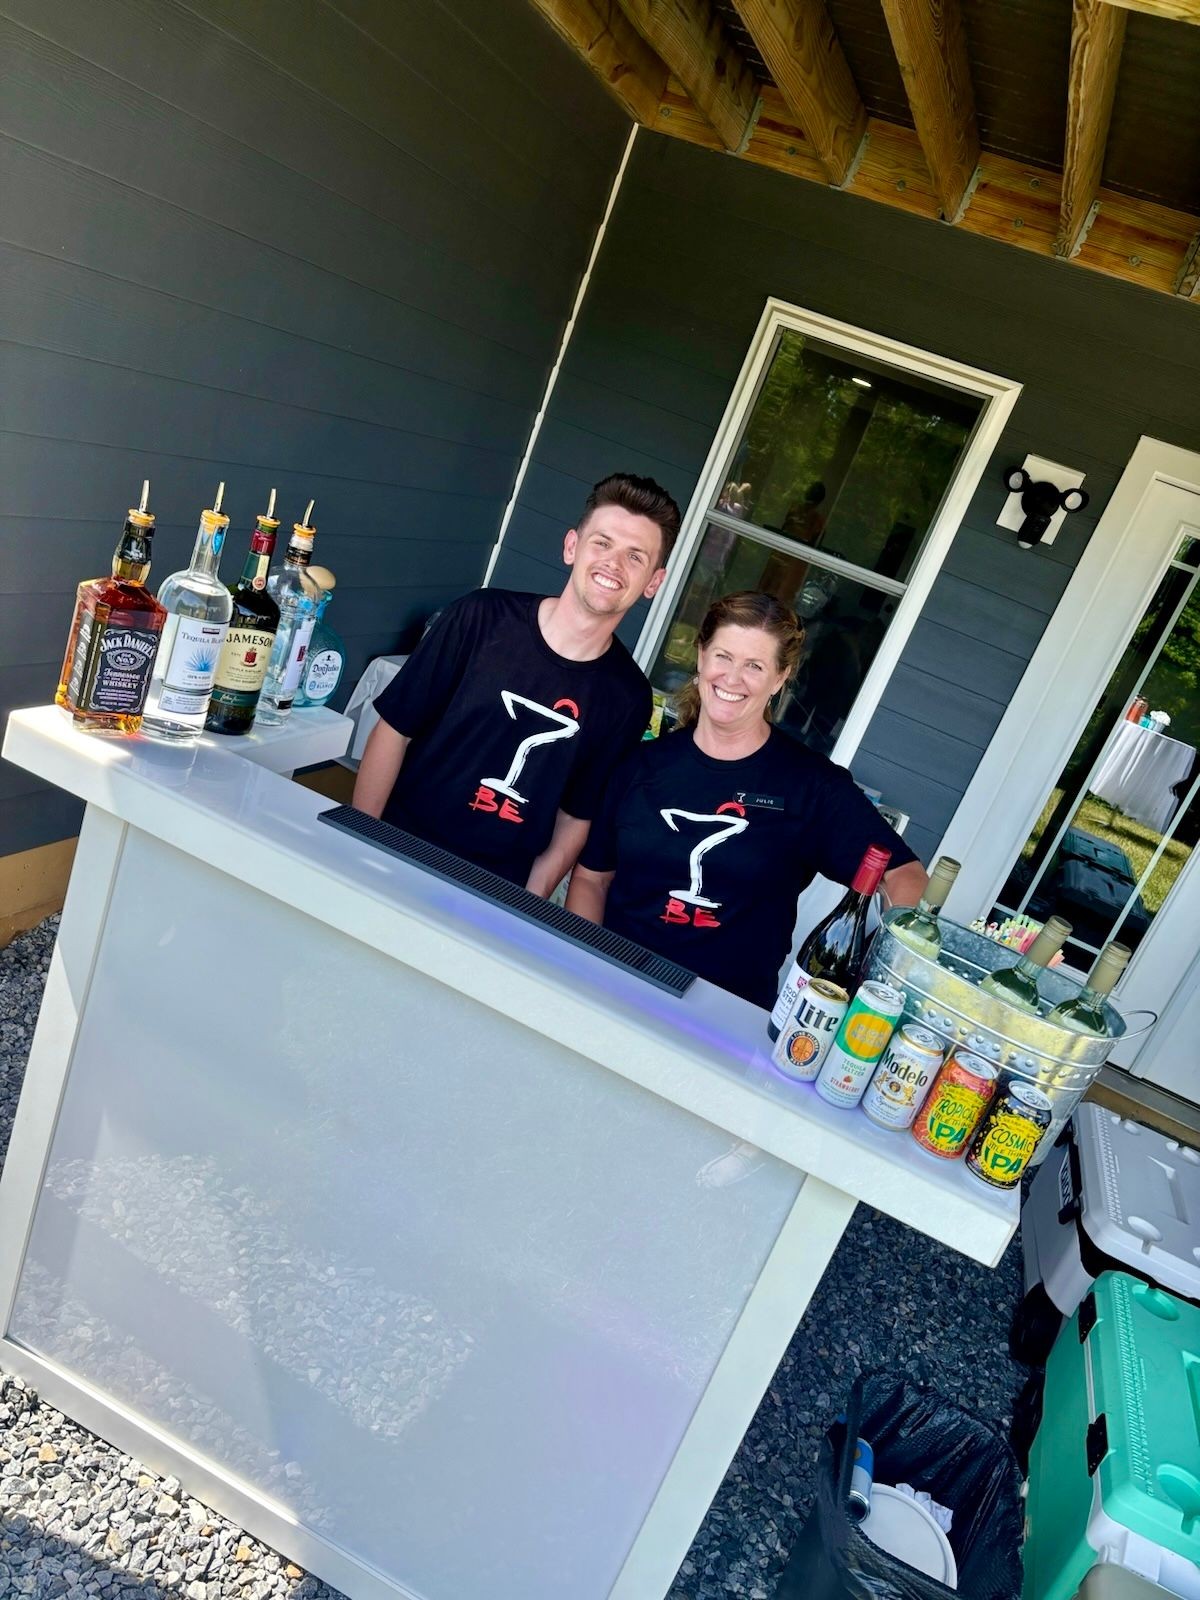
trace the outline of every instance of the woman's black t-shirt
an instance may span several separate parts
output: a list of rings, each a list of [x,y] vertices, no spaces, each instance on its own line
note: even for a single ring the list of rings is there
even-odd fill
[[[817,874],[848,885],[870,844],[890,850],[889,869],[916,859],[843,768],[775,729],[755,755],[730,761],[710,757],[697,748],[690,728],[642,744],[614,775],[580,860],[590,870],[615,873],[607,901],[604,925],[673,960],[706,979],[767,1009],[774,1003],[779,969],[789,952],[798,896]]]

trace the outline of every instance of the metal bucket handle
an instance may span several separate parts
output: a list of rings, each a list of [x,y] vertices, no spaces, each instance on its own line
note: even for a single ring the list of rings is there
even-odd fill
[[[1148,1032],[1159,1020],[1159,1013],[1151,1008],[1137,1008],[1128,1012],[1122,1011],[1120,1014],[1126,1025],[1125,1031],[1118,1040],[1114,1040],[1114,1044],[1122,1043],[1141,1036]],[[1136,1026],[1132,1024],[1132,1018],[1145,1017],[1149,1020]]]

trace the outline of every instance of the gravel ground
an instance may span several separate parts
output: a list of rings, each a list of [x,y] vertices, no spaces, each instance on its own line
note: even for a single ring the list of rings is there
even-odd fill
[[[1006,1424],[1025,1373],[1006,1356],[1006,1326],[1021,1289],[1017,1242],[993,1273],[861,1206],[821,1284],[679,1574],[670,1600],[768,1600],[807,1511],[819,1441],[857,1372],[881,1368],[904,1373],[999,1424]],[[130,1600],[340,1600],[337,1592],[304,1573],[189,1496],[178,1480],[160,1478],[54,1411],[17,1379],[0,1374],[0,1596],[102,1596]],[[0,1160],[6,1146],[58,920],[53,917],[0,952]]]

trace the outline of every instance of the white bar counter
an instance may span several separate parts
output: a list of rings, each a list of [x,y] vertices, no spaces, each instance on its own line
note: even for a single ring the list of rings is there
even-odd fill
[[[859,1199],[989,1265],[997,1262],[1017,1224],[1017,1202],[775,1074],[765,1053],[764,1014],[702,981],[679,1000],[456,888],[316,822],[329,801],[225,749],[176,750],[78,735],[63,712],[47,708],[11,715],[5,757],[81,797],[89,804],[0,1192],[0,1364],[30,1380],[51,1402],[358,1600],[402,1596],[438,1600],[651,1600],[664,1595]],[[743,1139],[763,1153],[738,1182],[713,1185],[711,1165]]]

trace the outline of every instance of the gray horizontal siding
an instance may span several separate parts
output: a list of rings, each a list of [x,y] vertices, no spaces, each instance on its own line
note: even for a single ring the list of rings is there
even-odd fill
[[[1140,434],[1200,449],[1200,416],[1194,403],[1200,356],[1200,319],[1196,307],[663,138],[641,134],[495,576],[500,584],[520,570],[524,582],[557,546],[563,517],[597,476],[622,467],[654,474],[687,504],[769,295],[1020,381],[1025,387],[854,762],[856,776],[912,815],[913,845],[928,856],[951,818]],[[994,521],[1006,496],[999,474],[1029,451],[1086,471],[1091,505],[1067,521],[1054,546],[1025,553]]]
[[[0,716],[53,693],[77,582],[106,569],[125,508],[146,475],[159,521],[153,582],[186,563],[200,510],[223,478],[232,526],[224,567],[236,571],[256,511],[275,484],[286,524],[315,495],[319,558],[340,581],[330,616],[349,646],[346,692],[370,657],[408,644],[431,611],[480,581],[627,132],[623,116],[522,0],[254,0],[0,0],[0,48],[5,64],[0,240]],[[0,766],[0,855],[73,832],[78,813],[19,770]]]

